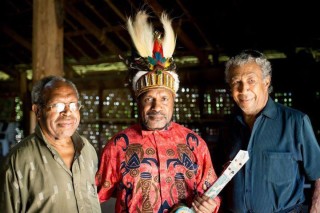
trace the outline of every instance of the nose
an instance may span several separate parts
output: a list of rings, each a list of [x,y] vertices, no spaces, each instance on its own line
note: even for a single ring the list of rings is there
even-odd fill
[[[249,85],[246,83],[241,82],[238,88],[239,90],[239,92],[244,92],[249,90]]]
[[[64,110],[60,113],[63,113],[64,115],[68,115],[67,116],[71,114],[72,110],[71,112],[70,105],[69,104],[65,104]]]
[[[152,105],[152,109],[158,112],[162,109],[161,102],[158,100],[154,100]]]

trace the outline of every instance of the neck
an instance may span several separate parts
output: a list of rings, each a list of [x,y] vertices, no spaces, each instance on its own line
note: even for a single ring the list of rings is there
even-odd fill
[[[164,127],[160,128],[150,128],[142,122],[141,125],[143,130],[152,131],[156,131],[167,130],[170,125],[171,122],[167,123]]]
[[[50,137],[49,138],[46,134],[45,136],[47,140],[49,144],[50,143],[53,148],[58,152],[65,164],[68,169],[71,169],[72,164],[74,159],[75,151],[74,145],[72,140],[71,137],[66,138],[62,139],[58,139]]]
[[[254,123],[256,119],[256,116],[254,115],[244,115],[244,119],[245,123],[249,126],[250,130],[252,130]]]

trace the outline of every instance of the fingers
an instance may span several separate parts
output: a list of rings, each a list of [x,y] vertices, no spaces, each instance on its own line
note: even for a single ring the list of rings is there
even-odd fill
[[[193,209],[194,207],[195,212],[200,212],[198,213],[203,212],[204,213],[208,211],[208,209],[207,209],[203,206],[197,201],[195,201],[192,203]]]
[[[205,183],[203,185],[203,190],[206,191],[207,189],[207,187]]]
[[[212,199],[206,196],[201,196],[203,197],[197,197],[192,204],[193,207],[196,212],[201,212],[206,213],[210,212],[211,213],[216,209],[217,205],[217,204],[214,199]]]

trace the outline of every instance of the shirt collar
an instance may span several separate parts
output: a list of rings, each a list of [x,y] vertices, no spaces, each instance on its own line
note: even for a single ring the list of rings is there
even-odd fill
[[[146,130],[142,129],[142,127],[143,126],[139,125],[139,132],[141,133],[142,137],[145,137],[152,134],[156,133],[160,135],[166,136],[170,136],[171,133],[170,133],[174,125],[173,121],[172,123],[171,121],[170,123],[167,127],[166,129],[160,130]]]
[[[77,158],[81,153],[81,151],[85,144],[84,143],[81,137],[77,131],[71,136],[71,137],[74,144],[75,152],[75,158]],[[40,140],[44,143],[46,144],[46,145],[51,151],[54,150],[52,146],[46,139],[44,136],[39,124],[37,124],[35,128],[35,133]]]
[[[267,102],[265,106],[262,110],[259,116],[261,116],[262,115],[274,120],[277,116],[277,109],[276,104],[270,96],[269,95]],[[236,107],[236,112],[237,116],[236,117],[240,122],[244,123],[241,109],[238,107]]]
[[[264,108],[261,113],[263,115],[271,119],[275,119],[277,115],[277,109],[276,104],[270,96],[269,97],[265,107]]]

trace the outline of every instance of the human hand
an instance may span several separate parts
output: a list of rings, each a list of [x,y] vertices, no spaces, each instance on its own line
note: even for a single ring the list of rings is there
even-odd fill
[[[208,213],[217,212],[219,206],[220,206],[216,199],[213,199],[204,195],[202,196],[197,196],[193,202],[192,205],[195,212],[204,213]]]
[[[220,206],[220,198],[216,197],[217,198],[211,198],[207,196],[203,195],[201,196],[197,196],[194,200],[192,204],[193,208],[195,212],[207,213],[207,212],[211,213],[214,212],[218,212],[218,210]],[[207,189],[206,185],[204,183],[203,188],[205,192]]]

